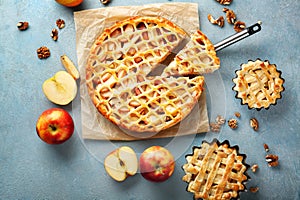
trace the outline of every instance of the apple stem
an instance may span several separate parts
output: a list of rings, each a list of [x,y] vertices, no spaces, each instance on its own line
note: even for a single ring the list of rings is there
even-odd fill
[[[53,131],[57,131],[55,130],[57,129],[55,125],[49,125],[49,126]]]

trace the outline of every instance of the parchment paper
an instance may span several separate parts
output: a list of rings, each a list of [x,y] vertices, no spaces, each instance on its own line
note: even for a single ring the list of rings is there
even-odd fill
[[[151,137],[152,138],[161,138],[179,136],[204,132],[209,130],[205,92],[201,96],[199,102],[188,116],[178,124],[168,129],[162,131],[156,134],[135,134],[133,135],[125,130],[122,130],[117,126],[102,116],[97,110],[93,104],[88,94],[85,79],[85,66],[88,56],[90,48],[94,41],[103,31],[107,27],[111,26],[116,22],[127,18],[131,16],[161,16],[171,21],[182,28],[188,33],[190,34],[199,29],[199,25],[198,4],[194,3],[165,3],[161,4],[152,4],[140,6],[133,6],[111,7],[87,10],[76,12],[74,13],[74,17],[76,32],[76,38],[78,65],[81,79],[80,84],[81,113],[82,131],[82,139],[109,140],[121,140],[125,141],[134,140],[139,140]]]

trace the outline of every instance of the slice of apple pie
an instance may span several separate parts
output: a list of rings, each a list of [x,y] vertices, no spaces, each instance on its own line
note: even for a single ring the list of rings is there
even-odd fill
[[[191,39],[183,49],[178,53],[173,61],[164,69],[163,74],[165,76],[176,75],[174,76],[183,75],[198,75],[207,73],[211,73],[216,70],[220,68],[220,61],[215,52],[213,44],[210,41],[199,29],[197,32],[191,35]]]

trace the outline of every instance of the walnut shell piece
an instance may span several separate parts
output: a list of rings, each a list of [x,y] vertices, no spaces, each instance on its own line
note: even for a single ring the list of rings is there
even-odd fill
[[[101,3],[105,5],[109,3],[111,1],[109,0],[100,0]]]
[[[264,145],[263,145],[266,152],[269,152],[269,147],[265,142]]]
[[[231,4],[233,0],[215,0],[218,2],[223,5],[230,5]]]
[[[221,27],[225,26],[224,25],[224,17],[222,16],[218,17],[220,18],[214,19],[214,18],[211,14],[207,14],[209,15],[207,16],[210,23],[211,22],[213,24],[217,25]]]
[[[236,15],[234,11],[230,9],[226,8],[223,8],[223,12],[227,13],[226,14],[226,18],[228,23],[230,24],[234,24],[236,20]]]
[[[250,192],[255,193],[259,191],[259,187],[250,187]]]
[[[64,28],[65,26],[65,21],[62,19],[57,19],[56,22],[57,27],[60,29]]]
[[[254,174],[258,169],[260,167],[256,164],[255,164],[251,166],[251,169]]]
[[[25,21],[23,22],[19,22],[17,23],[17,27],[20,31],[24,31],[24,30],[28,29],[29,25],[29,23]]]
[[[275,167],[279,165],[278,159],[279,159],[277,155],[271,154],[267,154],[265,158],[266,158],[266,162],[267,162],[269,167]]]
[[[58,37],[58,31],[55,27],[53,30],[52,28],[51,35],[52,39],[55,41],[57,41]]]
[[[241,116],[242,115],[238,112],[236,112],[234,113],[237,118],[240,118]]]
[[[236,129],[238,126],[237,120],[235,119],[232,119],[228,120],[228,126],[232,129]]]
[[[251,118],[250,121],[250,126],[255,130],[253,131],[258,131],[259,127],[259,123],[257,119],[255,118]]]
[[[246,27],[246,26],[245,22],[240,21],[236,21],[234,24],[234,29],[236,32],[240,32],[244,30]]]

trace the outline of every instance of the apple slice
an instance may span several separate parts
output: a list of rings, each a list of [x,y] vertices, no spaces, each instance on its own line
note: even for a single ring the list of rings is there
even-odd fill
[[[70,73],[75,80],[79,79],[79,75],[80,76],[78,71],[76,67],[73,62],[72,62],[68,56],[64,55],[63,54],[60,58],[61,61],[67,72]]]
[[[108,154],[104,161],[104,166],[107,173],[115,180],[120,182],[125,180],[128,176],[132,176],[136,174],[137,173],[138,165],[138,160],[136,154],[133,149],[127,146],[123,146]]]
[[[48,79],[43,83],[42,88],[45,95],[50,101],[56,104],[61,105],[66,105],[70,103],[75,97],[77,93],[77,86],[76,82],[73,78],[68,72],[64,71],[58,71],[54,76]]]

